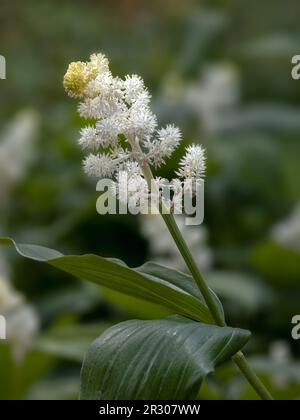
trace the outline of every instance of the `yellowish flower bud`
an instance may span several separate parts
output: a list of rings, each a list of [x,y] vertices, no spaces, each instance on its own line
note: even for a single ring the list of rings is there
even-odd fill
[[[85,88],[87,87],[88,83],[95,79],[100,74],[109,71],[109,63],[107,59],[103,54],[99,53],[100,54],[92,54],[90,57],[90,61],[86,63],[80,61],[76,62],[72,62],[69,66],[67,71],[64,77],[64,82],[63,82],[65,89],[69,96],[74,97],[80,97],[85,96]]]
[[[65,75],[63,83],[65,89],[69,96],[74,97],[81,97],[87,84],[89,80],[86,63],[78,61],[79,62],[72,62],[69,66]]]

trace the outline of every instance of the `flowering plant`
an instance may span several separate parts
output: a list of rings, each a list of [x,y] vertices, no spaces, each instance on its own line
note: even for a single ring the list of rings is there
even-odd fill
[[[59,252],[38,246],[17,244],[9,238],[0,239],[1,244],[13,244],[21,255],[47,263],[62,270],[98,284],[166,307],[175,315],[157,320],[144,321],[136,320],[127,321],[110,328],[91,345],[83,363],[81,378],[81,399],[195,399],[206,376],[220,364],[232,358],[246,378],[262,399],[272,399],[271,395],[253,371],[240,350],[248,340],[250,332],[227,326],[222,305],[215,293],[208,287],[182,234],[173,215],[176,205],[172,198],[168,203],[163,195],[159,195],[158,209],[191,275],[154,263],[147,263],[133,270],[118,260],[106,259],[96,255],[64,256]],[[159,188],[163,181],[153,176],[151,167],[159,167],[170,157],[181,140],[180,130],[173,125],[157,130],[157,119],[149,108],[150,95],[139,76],[128,76],[123,80],[112,76],[105,55],[93,54],[88,63],[80,62],[71,63],[64,78],[64,86],[69,96],[81,99],[79,110],[82,117],[93,121],[93,125],[89,125],[82,130],[79,142],[82,147],[91,151],[83,163],[85,172],[97,178],[110,177],[114,184],[119,173],[123,171],[141,187],[135,193],[137,201],[142,201],[151,194],[151,187]],[[190,145],[182,159],[177,172],[179,179],[173,183],[173,192],[179,183],[191,180],[190,195],[195,193],[195,185],[202,180],[205,170],[205,157],[203,148],[198,145]],[[115,188],[116,195],[121,199],[122,193]]]
[[[182,198],[180,194],[182,183],[193,196],[205,173],[205,153],[201,145],[191,145],[187,147],[186,153],[179,163],[179,168],[176,174],[179,178],[174,179],[170,184],[166,180],[159,177],[154,178],[149,166],[158,168],[165,164],[165,160],[171,157],[174,151],[181,141],[181,133],[178,127],[170,124],[163,128],[157,129],[157,118],[151,110],[149,105],[151,96],[142,79],[136,75],[129,75],[123,80],[110,74],[108,59],[102,54],[92,54],[89,62],[75,62],[70,64],[64,78],[64,86],[70,97],[80,98],[79,113],[83,118],[94,121],[93,125],[89,124],[81,130],[79,143],[82,148],[90,152],[84,160],[83,165],[86,174],[98,178],[112,178],[111,189],[119,200],[124,202],[127,196],[122,187],[122,179],[126,180],[125,185],[129,186],[128,190],[129,200],[143,207],[147,204],[149,196],[169,185],[171,192],[168,199],[161,197],[165,209],[175,209],[180,212]]]

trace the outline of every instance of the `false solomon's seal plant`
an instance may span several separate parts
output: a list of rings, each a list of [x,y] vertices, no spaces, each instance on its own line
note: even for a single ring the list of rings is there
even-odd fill
[[[241,350],[249,339],[250,332],[227,326],[222,306],[216,295],[208,287],[175,221],[172,211],[176,206],[176,202],[165,202],[164,198],[160,197],[158,208],[188,268],[190,275],[150,262],[134,269],[115,259],[107,259],[97,255],[65,256],[55,250],[33,245],[18,244],[8,238],[0,238],[0,243],[14,246],[22,256],[35,260],[45,262],[66,272],[111,289],[161,305],[172,311],[174,315],[160,320],[133,320],[121,323],[110,328],[93,343],[83,360],[80,399],[116,400],[153,399],[196,399],[203,381],[208,374],[213,372],[217,366],[232,358],[246,379],[262,399],[271,400],[271,396],[247,362]],[[179,144],[181,136],[179,129],[172,125],[157,130],[157,119],[149,108],[150,97],[142,79],[134,74],[121,79],[110,74],[108,59],[103,54],[93,54],[88,62],[71,63],[64,78],[64,86],[69,96],[80,99],[79,114],[94,123],[82,129],[79,142],[83,149],[90,150],[83,164],[86,173],[98,178],[109,177],[113,183],[120,172],[126,173],[129,179],[133,179],[137,186],[135,199],[142,202],[151,195],[151,187],[159,189],[162,180],[152,176],[152,169],[161,166]],[[203,178],[205,170],[204,149],[198,145],[188,147],[177,172],[179,179],[173,184],[174,192],[180,183],[188,179],[196,183]],[[121,192],[115,187],[115,193],[121,200]],[[165,206],[172,210],[167,213]],[[191,187],[192,195],[195,187]]]

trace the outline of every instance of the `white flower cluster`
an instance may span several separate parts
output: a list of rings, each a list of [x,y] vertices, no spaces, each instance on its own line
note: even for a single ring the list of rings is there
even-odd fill
[[[157,119],[150,108],[150,95],[142,79],[136,75],[129,75],[122,79],[112,76],[107,58],[102,54],[92,54],[89,62],[75,62],[70,64],[64,79],[64,86],[69,96],[80,98],[79,112],[82,117],[91,121],[90,125],[82,129],[79,143],[83,149],[90,151],[83,164],[86,174],[99,178],[108,178],[115,179],[119,171],[126,171],[131,182],[140,185],[141,196],[145,194],[146,183],[143,169],[146,164],[157,168],[165,164],[165,160],[170,157],[181,141],[181,131],[173,125],[158,129]],[[205,169],[205,157],[203,148],[199,146],[189,146],[186,155],[180,162],[180,168],[177,174],[183,180],[190,178],[197,180],[203,177]]]

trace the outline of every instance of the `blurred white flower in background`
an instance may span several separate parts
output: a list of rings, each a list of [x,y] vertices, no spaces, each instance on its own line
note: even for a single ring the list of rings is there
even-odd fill
[[[300,203],[298,203],[293,211],[290,216],[273,227],[271,231],[271,236],[274,240],[282,245],[300,252]]]
[[[162,219],[156,215],[143,215],[141,218],[141,229],[144,236],[149,242],[151,256],[155,262],[177,269],[181,271],[185,271],[186,267],[179,252]],[[175,216],[176,222],[178,226],[197,262],[201,271],[206,272],[210,270],[213,258],[212,253],[207,244],[207,233],[204,226],[195,227],[187,226],[185,224],[184,216]]]
[[[24,356],[27,350],[31,344],[39,329],[39,319],[37,313],[31,305],[27,303],[23,295],[14,289],[14,288],[8,279],[0,275],[0,314],[5,317],[7,325],[6,326],[7,339],[12,348],[13,354],[17,361],[21,360]]]
[[[207,64],[201,71],[197,80],[188,83],[179,74],[170,73],[166,78],[162,87],[162,92],[159,100],[162,105],[162,112],[178,113],[177,118],[183,117],[183,121],[188,116],[192,116],[198,123],[200,132],[204,132],[209,135],[213,135],[219,133],[227,125],[227,121],[235,118],[240,101],[240,83],[239,74],[237,70],[234,66],[227,63],[215,63]],[[156,107],[161,107],[158,103]]]
[[[284,341],[276,341],[271,344],[269,353],[271,361],[277,365],[283,367],[282,374],[274,374],[273,379],[276,384],[279,388],[285,388],[289,383],[289,377],[286,372],[286,368],[293,360],[291,351],[288,343]]]
[[[162,87],[162,92],[160,100],[165,115],[177,113],[177,119],[183,118],[183,123],[187,116],[195,117],[200,132],[212,136],[228,133],[249,130],[270,131],[277,132],[296,131],[300,130],[300,108],[281,102],[269,102],[244,104],[241,99],[241,84],[239,70],[233,65],[229,63],[218,62],[205,64],[196,81],[188,82],[178,74],[170,73],[166,78]]]
[[[239,102],[240,98],[240,87],[238,74],[234,67],[229,64],[220,63],[206,66],[199,80],[187,86],[184,100],[190,110],[197,118],[207,134],[212,134],[220,131],[227,119],[234,113],[235,109]]]
[[[38,131],[38,115],[34,111],[28,110],[23,110],[17,114],[0,135],[0,209],[4,209],[8,202],[11,191],[18,181],[22,180],[28,167],[32,160],[34,155],[34,144]],[[25,354],[27,349],[31,344],[39,328],[39,318],[33,307],[27,303],[25,297],[20,293],[15,290],[9,279],[9,267],[0,252],[0,314],[5,317],[7,325],[6,326],[7,339],[12,348],[13,354],[16,360],[21,360]]]
[[[25,172],[33,157],[33,145],[37,136],[38,128],[38,117],[37,113],[31,110],[23,110],[17,114],[0,135],[0,206],[3,206],[5,200],[16,183],[24,176]]]

